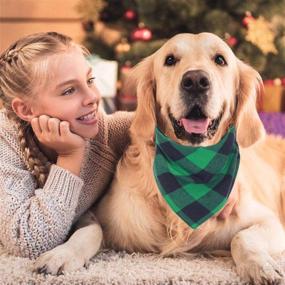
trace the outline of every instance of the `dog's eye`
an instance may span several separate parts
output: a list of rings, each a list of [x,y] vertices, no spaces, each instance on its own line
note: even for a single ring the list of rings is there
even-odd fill
[[[219,54],[217,56],[216,54],[214,61],[215,59],[215,63],[221,66],[223,66],[227,65],[227,63],[223,56]]]
[[[177,59],[173,56],[175,55],[168,55],[165,60],[165,61],[164,65],[169,66],[175,65],[177,61]]]

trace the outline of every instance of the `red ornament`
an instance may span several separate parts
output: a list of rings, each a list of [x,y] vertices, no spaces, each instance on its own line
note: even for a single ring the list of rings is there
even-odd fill
[[[249,12],[247,11],[245,16],[242,21],[243,26],[247,27],[250,21],[254,20],[254,18],[251,13],[252,12]]]
[[[139,27],[134,30],[131,35],[132,39],[132,40],[137,41],[141,40],[142,41],[148,41],[152,39],[152,34],[151,30],[145,27]]]
[[[128,9],[124,14],[124,18],[127,20],[131,21],[135,19],[137,15],[135,11],[130,9]]]
[[[228,39],[227,37],[227,42],[230,47],[232,47],[236,46],[236,45],[238,41],[236,37],[232,36],[231,35]]]
[[[123,73],[127,73],[132,67],[131,63],[132,62],[129,61],[125,62],[125,63],[121,68],[121,72]]]

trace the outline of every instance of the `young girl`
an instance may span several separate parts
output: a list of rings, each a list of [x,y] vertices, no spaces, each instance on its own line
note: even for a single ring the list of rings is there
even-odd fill
[[[88,209],[107,187],[111,180],[116,164],[128,141],[127,131],[133,115],[122,111],[109,116],[98,110],[100,96],[94,82],[92,70],[85,58],[87,51],[72,41],[69,37],[56,33],[42,33],[28,36],[18,41],[0,56],[0,93],[4,108],[0,112],[0,241],[8,252],[18,256],[35,258],[63,243],[66,239],[73,223],[78,220],[79,216]],[[233,197],[220,215],[225,218],[231,213],[235,202]],[[94,240],[93,248],[90,252],[96,252],[100,245],[95,242],[102,239],[102,231],[97,223],[95,233],[101,236]],[[63,256],[60,246],[58,260],[67,259],[73,263],[74,259],[67,255]],[[55,269],[47,272],[57,272],[61,265],[53,261],[49,262]],[[70,270],[81,266],[83,261],[69,266]]]
[[[55,247],[65,240],[72,225],[78,218],[102,193],[110,181],[118,159],[127,143],[127,132],[132,115],[125,112],[118,112],[113,115],[106,115],[99,111],[98,105],[100,96],[96,87],[91,68],[85,58],[87,51],[72,41],[69,37],[56,33],[42,33],[28,36],[18,41],[0,56],[0,97],[4,107],[0,112],[0,240],[6,250],[14,255],[35,258],[42,253]]]

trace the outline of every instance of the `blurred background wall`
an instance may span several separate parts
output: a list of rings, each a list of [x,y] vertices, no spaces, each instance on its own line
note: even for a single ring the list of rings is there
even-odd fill
[[[52,31],[52,30],[67,34],[73,38],[76,42],[81,42],[84,35],[81,23],[80,16],[76,7],[78,3],[78,0],[0,0],[0,52],[7,48],[10,44],[19,38],[28,34],[45,31]]]

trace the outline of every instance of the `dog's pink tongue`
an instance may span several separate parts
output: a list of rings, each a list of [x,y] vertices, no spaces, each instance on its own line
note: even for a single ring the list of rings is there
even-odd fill
[[[189,133],[202,134],[206,133],[207,130],[210,122],[210,120],[209,118],[197,120],[192,120],[184,118],[183,119],[182,117],[181,122],[185,130]]]

